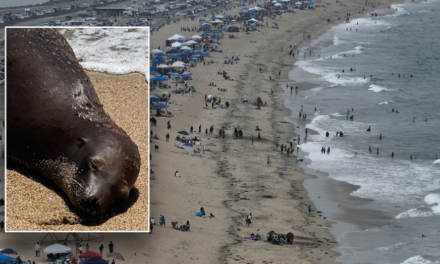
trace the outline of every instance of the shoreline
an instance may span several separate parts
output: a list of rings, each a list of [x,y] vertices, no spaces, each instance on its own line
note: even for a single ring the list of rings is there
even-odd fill
[[[228,215],[217,225],[222,225],[204,236],[227,234],[221,236],[221,247],[217,250],[212,246],[204,247],[204,251],[216,254],[215,260],[227,261],[238,260],[246,253],[247,260],[256,259],[262,259],[262,255],[254,250],[258,249],[268,255],[267,248],[278,254],[276,260],[280,261],[284,260],[279,247],[265,244],[257,246],[255,242],[247,242],[246,238],[252,232],[258,232],[263,238],[268,230],[285,233],[293,229],[296,236],[311,236],[318,240],[324,237],[334,242],[335,238],[330,234],[328,229],[332,223],[316,216],[317,209],[314,210],[315,217],[308,217],[306,212],[307,204],[311,204],[310,194],[304,186],[304,181],[310,179],[316,179],[315,175],[307,175],[297,163],[296,158],[291,159],[284,156],[280,163],[278,159],[279,155],[275,149],[275,141],[280,140],[279,144],[284,144],[292,139],[298,132],[294,124],[287,123],[285,118],[292,115],[291,111],[284,106],[283,99],[278,96],[284,92],[279,83],[293,82],[285,77],[291,71],[296,59],[286,58],[285,54],[290,50],[289,44],[296,44],[298,50],[312,43],[304,38],[298,37],[302,32],[303,27],[295,28],[295,32],[286,32],[286,28],[276,30],[266,27],[259,28],[267,37],[263,39],[259,38],[261,33],[251,33],[251,35],[244,35],[240,32],[240,41],[246,48],[235,45],[234,49],[228,48],[225,53],[225,45],[220,46],[223,50],[223,54],[214,53],[206,60],[215,59],[214,67],[220,63],[216,70],[223,69],[229,73],[230,68],[234,67],[232,76],[240,78],[234,85],[227,81],[220,83],[213,70],[209,76],[207,68],[199,64],[196,68],[190,68],[194,75],[194,80],[187,82],[191,85],[195,85],[199,94],[196,105],[202,106],[204,102],[202,98],[204,94],[216,94],[212,87],[203,88],[213,80],[221,89],[227,87],[228,91],[233,89],[233,96],[228,92],[228,99],[234,98],[229,110],[196,110],[183,106],[178,108],[171,106],[168,110],[174,113],[178,110],[179,116],[185,113],[185,120],[176,120],[176,118],[158,119],[158,127],[152,127],[154,134],[158,134],[163,139],[165,134],[170,132],[170,137],[172,142],[176,134],[171,132],[183,130],[189,131],[189,126],[194,125],[196,131],[200,122],[202,126],[202,139],[204,143],[213,141],[221,146],[221,152],[216,152],[215,158],[220,160],[213,163],[209,160],[203,161],[203,169],[210,168],[204,173],[199,174],[194,171],[192,176],[185,176],[192,181],[196,177],[198,182],[214,192],[214,196],[218,196],[221,188],[225,188],[228,199],[209,199],[212,205],[221,203],[223,207],[221,212]],[[197,210],[197,205],[191,206],[186,205],[182,209],[193,210],[194,214],[190,214],[176,210],[186,199],[206,208],[208,215],[211,211],[203,200],[210,197],[211,193],[198,188],[186,186],[184,179],[177,179],[179,188],[184,187],[183,191],[177,190],[178,194],[174,194],[179,201],[175,203],[171,202],[164,203],[165,195],[156,193],[164,183],[168,186],[175,183],[171,174],[179,168],[185,164],[193,164],[190,159],[172,154],[154,153],[152,148],[153,159],[151,163],[157,177],[167,178],[158,180],[152,182],[151,213],[153,217],[162,214],[166,216],[170,215],[176,219],[176,215],[185,215],[192,225],[194,220],[202,231],[208,226],[202,221],[213,221],[194,218],[193,216]],[[304,244],[296,256],[289,255],[289,259],[295,258],[312,263],[333,263],[339,254],[334,251],[327,251],[333,249],[338,244],[334,243],[319,243],[318,250],[311,251],[309,250],[317,246]],[[277,167],[283,160],[288,160],[288,172],[283,176],[274,177],[281,169],[277,169],[270,174],[253,178],[248,175],[251,171],[258,175],[266,171],[263,161],[268,154],[273,159],[277,158]],[[184,35],[188,37],[198,32],[180,32],[176,26],[174,31],[168,26],[153,33],[152,44],[153,48],[163,47],[164,40],[176,33]],[[250,149],[250,131],[258,124],[262,130],[262,139],[263,148],[252,150],[254,157],[248,157],[249,154],[240,152],[237,148]],[[239,98],[245,98],[251,100],[260,96],[264,101],[268,101],[269,107],[262,107],[261,113],[268,111],[262,116],[254,116],[253,111],[246,107],[242,108]],[[276,209],[271,210],[266,208],[268,201],[263,201],[262,195],[251,194],[247,186],[248,184],[259,185],[261,177],[278,182],[268,191],[267,181],[261,180],[265,184],[261,185],[264,189],[253,187],[254,191],[264,192],[265,196],[275,200],[277,204]],[[227,139],[222,144],[219,136],[204,138],[203,133],[206,127],[206,123],[212,120],[216,120],[214,134],[218,131],[219,126],[226,125]],[[310,22],[310,19],[302,17],[310,12],[322,14],[322,8],[314,11],[300,11],[294,14],[287,13],[282,19],[274,19],[281,25],[287,25],[286,20],[301,24],[298,20]],[[240,222],[244,222],[246,211],[255,211],[243,208],[259,208],[259,215],[263,210],[263,215],[254,216],[256,228],[248,228],[249,232],[244,232]],[[317,22],[312,28],[313,35],[320,36],[333,26],[340,23]],[[231,139],[230,133],[237,124],[248,129],[245,133],[245,142]],[[223,56],[239,55],[246,56],[239,62],[238,66],[221,65]],[[295,219],[279,222],[280,214],[274,215],[274,210],[285,210],[294,211]],[[180,235],[170,228],[156,230],[166,236],[173,234],[179,241]],[[174,152],[173,148],[166,145],[159,140],[154,140],[161,150]],[[184,21],[179,23],[179,27],[196,27],[197,22]],[[205,239],[192,233],[190,237],[197,236],[197,238],[184,238],[193,244]],[[173,126],[177,123],[177,129],[166,130],[164,124],[166,120],[170,120]],[[208,177],[221,180],[211,184],[206,182],[205,174],[214,175]],[[354,7],[346,8],[347,12],[357,11],[362,4],[354,3]],[[151,258],[169,261],[173,259],[162,256],[157,256],[152,252]],[[270,76],[275,77],[278,73],[280,66],[283,77],[276,79],[268,80]],[[252,163],[256,167],[260,163],[258,171],[241,163]],[[279,195],[281,191],[289,193],[289,198]],[[274,89],[276,96],[270,97],[270,87]],[[351,19],[366,15],[354,13]],[[226,13],[234,15],[239,9],[235,8],[233,12],[227,11]],[[201,252],[189,246],[187,251]],[[164,161],[165,157],[173,160],[172,164]],[[173,94],[171,100],[177,97],[180,102],[180,95]],[[268,223],[272,223],[272,227],[260,228]],[[309,15],[318,20],[324,20],[316,15]],[[229,156],[241,157],[238,162]],[[248,44],[252,41],[258,40],[259,44]],[[268,50],[271,54],[264,52],[258,54],[260,50]],[[233,140],[236,146],[235,150],[232,143],[227,142]],[[250,252],[259,256],[249,257]],[[196,192],[197,196],[192,195],[187,192]],[[292,227],[282,228],[286,223]],[[337,15],[331,13],[331,17],[335,17],[337,21]],[[263,72],[259,74],[259,68],[263,68]],[[173,164],[173,168],[165,168],[165,167]],[[285,191],[286,183],[290,187]],[[156,243],[161,244],[160,237]],[[222,42],[230,42],[224,38]],[[174,244],[168,242],[167,247]],[[239,257],[231,257],[232,253]],[[382,7],[390,5],[391,1]],[[242,175],[237,176],[238,170]],[[272,43],[271,39],[278,39]],[[174,83],[168,83],[173,87]],[[194,101],[193,96],[189,100]],[[269,253],[271,257],[275,253]],[[266,69],[271,69],[268,73]],[[255,137],[257,132],[253,132]],[[289,205],[285,206],[286,201]]]

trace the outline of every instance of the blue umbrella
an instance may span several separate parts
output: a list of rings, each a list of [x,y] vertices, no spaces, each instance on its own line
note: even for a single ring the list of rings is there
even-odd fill
[[[175,55],[171,56],[171,58],[179,58],[179,56],[178,55]]]
[[[313,3],[309,3],[308,5],[313,7],[315,5]]]
[[[168,54],[176,53],[180,53],[177,49],[173,49],[166,52]]]
[[[204,55],[204,53],[200,51],[196,51],[198,52],[194,52],[194,54],[200,55]]]
[[[185,72],[181,75],[191,75],[192,73],[186,71],[187,72]]]
[[[158,53],[154,55],[158,56],[162,56],[167,55],[162,53]]]
[[[154,67],[150,67],[150,71],[157,72],[158,70],[158,69]]]
[[[183,40],[179,40],[176,42],[182,43],[186,41]]]
[[[194,146],[190,143],[186,143],[182,145],[192,147]]]
[[[212,32],[215,34],[219,34],[221,32],[217,31]]]
[[[277,10],[279,8],[275,7],[272,7],[273,10]]]
[[[171,75],[180,76],[180,74],[178,73],[174,73]]]
[[[14,258],[13,258],[0,254],[0,263],[15,263],[16,259]]]
[[[9,248],[5,249],[4,249],[0,251],[1,254],[16,254],[18,253],[14,250]]]
[[[201,25],[203,26],[211,26],[211,24],[207,23],[203,24]]]
[[[152,96],[151,98],[150,96],[150,101],[160,101],[160,99],[156,97]],[[1,251],[0,250],[0,252],[1,252]]]
[[[167,73],[167,74],[171,75],[175,73],[171,71]]]
[[[157,103],[159,104],[154,105],[154,107],[161,108],[168,108],[169,106],[169,105],[161,103]]]
[[[189,133],[185,131],[179,131],[178,134],[189,135]]]
[[[227,17],[231,17],[231,15],[229,14],[227,14],[223,16]]]
[[[215,20],[217,18],[215,16],[211,18],[211,20]]]
[[[164,63],[162,61],[158,60],[154,60],[153,63],[158,64]]]
[[[275,26],[277,26],[279,25],[275,22],[273,22]]]
[[[211,34],[213,32],[209,31],[206,31],[202,34]]]
[[[219,44],[221,43],[219,41],[215,41],[212,43]]]
[[[168,79],[164,77],[160,76],[158,76],[153,78],[152,77],[151,81],[167,81]]]
[[[203,22],[207,20],[204,19],[200,19],[199,22]]]

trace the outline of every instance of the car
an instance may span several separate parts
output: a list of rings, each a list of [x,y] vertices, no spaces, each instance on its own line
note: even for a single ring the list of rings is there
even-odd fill
[[[43,26],[49,26],[49,24],[48,23],[44,23]]]
[[[3,19],[0,19],[0,24],[1,24],[5,23]]]
[[[48,25],[51,26],[56,26],[56,25],[55,21],[49,21]]]
[[[181,16],[186,16],[187,14],[183,12],[178,12],[174,15]]]
[[[55,24],[57,25],[61,25],[61,21],[59,20],[55,20]]]

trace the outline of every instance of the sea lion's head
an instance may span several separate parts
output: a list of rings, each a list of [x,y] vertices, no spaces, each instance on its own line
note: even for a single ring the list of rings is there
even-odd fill
[[[72,190],[76,206],[86,213],[95,214],[103,213],[108,207],[117,201],[123,199],[127,199],[131,190],[134,186],[140,170],[140,155],[137,147],[133,141],[126,135],[122,135],[118,133],[102,133],[90,139],[82,138],[77,138],[77,146],[83,156],[76,175],[77,183],[72,184]]]

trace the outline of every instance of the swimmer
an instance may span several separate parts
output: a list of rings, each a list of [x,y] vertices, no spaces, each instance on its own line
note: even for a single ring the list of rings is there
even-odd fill
[[[440,156],[436,155],[436,159],[439,159],[439,157]]]
[[[366,130],[369,132],[371,131],[371,126]]]
[[[410,154],[410,160],[414,159],[413,158],[412,154],[411,156]]]
[[[377,155],[379,155],[379,149],[377,149]]]
[[[428,122],[428,121],[427,117],[424,121],[424,122]]]
[[[392,108],[392,112],[396,111],[394,109],[394,108]]]
[[[414,124],[416,118],[414,118],[413,121]]]
[[[391,155],[391,157],[394,157],[394,152],[392,152]]]
[[[372,153],[372,150],[370,145],[369,148],[369,152]]]
[[[382,134],[380,134],[380,139],[382,139]]]

